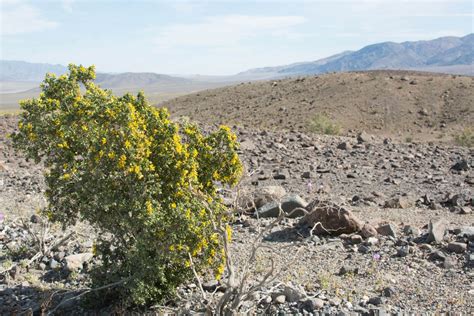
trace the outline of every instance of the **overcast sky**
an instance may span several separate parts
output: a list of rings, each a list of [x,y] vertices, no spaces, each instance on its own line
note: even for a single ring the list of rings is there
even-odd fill
[[[404,1],[388,0],[323,0],[303,1],[293,0],[281,1],[213,0],[176,1],[74,0],[1,0],[1,59],[66,64],[70,63],[95,64],[100,71],[115,72],[133,71],[140,72],[144,71],[173,74],[233,74],[250,68],[286,64],[294,62],[315,60],[346,50],[355,50],[372,43],[387,41],[425,40],[445,36],[462,36],[473,32],[473,0],[408,0]]]

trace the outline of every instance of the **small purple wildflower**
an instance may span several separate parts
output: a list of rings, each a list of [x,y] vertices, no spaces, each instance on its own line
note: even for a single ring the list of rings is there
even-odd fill
[[[382,258],[381,257],[379,253],[377,252],[373,254],[373,260],[378,261]]]
[[[307,184],[308,192],[309,193],[311,193],[312,189],[312,182],[310,181],[309,180]]]

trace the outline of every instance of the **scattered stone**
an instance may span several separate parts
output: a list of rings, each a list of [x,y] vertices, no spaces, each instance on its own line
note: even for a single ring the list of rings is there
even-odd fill
[[[216,280],[212,280],[202,283],[202,287],[204,291],[210,292],[214,292],[217,288],[219,284],[220,283]]]
[[[322,299],[316,298],[310,298],[306,300],[305,300],[302,305],[302,308],[310,312],[316,310],[323,308],[325,303]]]
[[[255,195],[255,197],[254,202],[256,207],[259,208],[270,202],[277,202],[281,200],[286,194],[286,190],[281,186],[265,186],[260,189]]]
[[[73,271],[82,269],[84,263],[92,259],[93,255],[92,253],[81,253],[79,254],[75,254],[67,256],[64,259],[66,263],[65,266],[68,271]]]
[[[348,274],[357,275],[359,270],[357,267],[349,266],[342,266],[340,269],[338,274],[341,276]]]
[[[308,213],[299,222],[299,227],[306,227],[312,229],[314,228],[313,233],[318,234],[322,234],[339,235],[343,233],[349,234],[360,231],[363,226],[359,219],[357,219],[353,213],[345,208],[337,205],[331,202],[326,202],[315,200],[306,207]]]
[[[358,144],[359,143],[368,143],[372,141],[373,139],[372,135],[369,134],[364,131],[360,133],[359,133],[357,137]]]
[[[292,195],[282,199],[280,203],[276,202],[271,202],[266,204],[257,210],[258,217],[263,218],[274,217],[278,217],[280,214],[280,205],[283,212],[287,213],[289,218],[293,218],[300,217],[306,215],[304,210],[307,204],[307,202],[297,195]]]
[[[344,142],[340,143],[337,147],[339,149],[344,150],[348,150],[352,149],[352,147],[350,143],[346,142]]]
[[[369,237],[365,242],[365,244],[369,246],[373,246],[379,243],[379,240],[377,238],[373,237]]]
[[[430,219],[429,227],[428,236],[426,240],[427,243],[439,243],[443,240],[446,228],[446,223],[444,219],[441,219],[433,223]]]
[[[410,250],[409,246],[402,246],[397,249],[397,256],[400,257],[405,257],[409,254]]]
[[[400,196],[391,199],[385,202],[384,207],[387,208],[395,208],[406,209],[414,206],[415,201],[413,197],[409,196]]]
[[[285,295],[279,295],[277,296],[276,296],[274,301],[276,302],[274,303],[280,304],[284,304],[286,302],[286,298]]]
[[[452,269],[456,267],[457,263],[457,262],[456,258],[452,257],[447,257],[444,261],[443,263],[443,267],[446,269]]]
[[[382,292],[383,294],[383,296],[388,297],[392,297],[395,293],[396,295],[396,289],[392,287],[387,287],[385,288],[384,288]]]
[[[404,232],[404,234],[416,237],[420,235],[420,230],[416,227],[410,225],[406,225],[403,230]]]
[[[378,233],[376,229],[371,225],[366,223],[367,224],[364,224],[362,228],[360,233],[364,238],[368,238],[376,236]]]
[[[446,255],[441,251],[437,250],[430,253],[429,258],[430,260],[437,261],[442,261],[446,260]]]
[[[467,249],[467,245],[466,243],[458,242],[452,242],[447,245],[447,250],[450,252],[452,252],[460,254],[464,253]]]
[[[363,240],[362,236],[361,236],[357,234],[350,236],[351,242],[353,244],[359,244],[363,242]]]
[[[384,302],[383,298],[378,296],[377,297],[373,297],[369,299],[368,303],[376,306],[382,305]]]
[[[391,236],[396,238],[397,236],[396,231],[396,227],[390,223],[385,224],[381,225],[377,228],[377,231],[380,235],[385,236]]]
[[[469,165],[467,161],[468,160],[462,160],[460,161],[455,163],[451,168],[452,170],[459,171],[465,171],[469,170]]]
[[[330,305],[335,306],[339,306],[342,302],[342,300],[340,298],[336,297],[329,299],[329,301],[328,301]]]
[[[466,206],[465,207],[461,207],[460,211],[460,215],[461,214],[465,215],[470,214],[472,213],[472,209],[470,207]]]
[[[474,226],[467,227],[466,225],[466,227],[462,227],[457,234],[459,237],[463,238],[463,237],[468,239],[470,241],[474,241]]]
[[[289,179],[289,174],[288,170],[284,169],[286,170],[280,170],[272,177],[276,180],[282,180]]]
[[[311,177],[311,173],[310,171],[306,171],[302,173],[301,177],[304,179],[310,179]]]

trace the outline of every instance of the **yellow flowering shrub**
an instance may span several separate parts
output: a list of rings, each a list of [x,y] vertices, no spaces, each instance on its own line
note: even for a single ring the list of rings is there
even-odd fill
[[[69,65],[69,74],[59,76],[47,75],[41,86],[42,91],[38,98],[23,101],[17,133],[13,135],[15,146],[37,161],[43,161],[47,170],[46,174],[48,208],[44,211],[50,219],[61,223],[65,226],[73,224],[78,220],[86,220],[100,231],[93,250],[102,263],[92,277],[97,286],[127,279],[114,295],[140,305],[164,300],[171,296],[178,285],[192,277],[189,254],[197,271],[214,271],[217,278],[223,271],[222,239],[217,238],[212,223],[223,214],[224,208],[215,185],[234,185],[241,175],[242,166],[236,151],[238,146],[236,136],[224,125],[214,132],[204,135],[196,125],[187,123],[179,124],[172,122],[166,109],[151,107],[141,92],[136,97],[129,94],[118,97],[94,84],[95,68]]]

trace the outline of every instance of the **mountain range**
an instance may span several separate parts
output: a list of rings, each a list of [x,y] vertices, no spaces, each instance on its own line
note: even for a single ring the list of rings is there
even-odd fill
[[[399,43],[389,42],[379,43],[367,46],[357,51],[348,51],[319,60],[308,62],[303,62],[282,66],[251,69],[239,74],[248,76],[254,74],[260,76],[265,75],[269,77],[319,74],[331,72],[360,71],[364,70],[387,69],[421,70],[462,74],[469,75],[474,75],[474,33],[461,37],[443,37],[426,41],[416,41]]]
[[[113,89],[114,93],[121,94],[128,91],[133,92],[144,90],[152,102],[160,102],[187,93],[248,81],[271,79],[319,74],[331,72],[359,71],[381,69],[393,69],[416,70],[474,76],[474,32],[463,37],[443,37],[432,40],[404,42],[400,43],[389,42],[379,43],[367,46],[357,51],[345,51],[332,56],[314,61],[297,63],[286,65],[251,69],[234,75],[226,76],[175,76],[146,72],[137,73],[133,72],[121,73],[97,73],[96,82],[104,88]],[[23,61],[0,60],[0,108],[17,107],[18,100],[38,95],[39,82],[43,80],[46,73],[50,72],[59,75],[67,72],[67,66],[41,63],[30,63]]]

